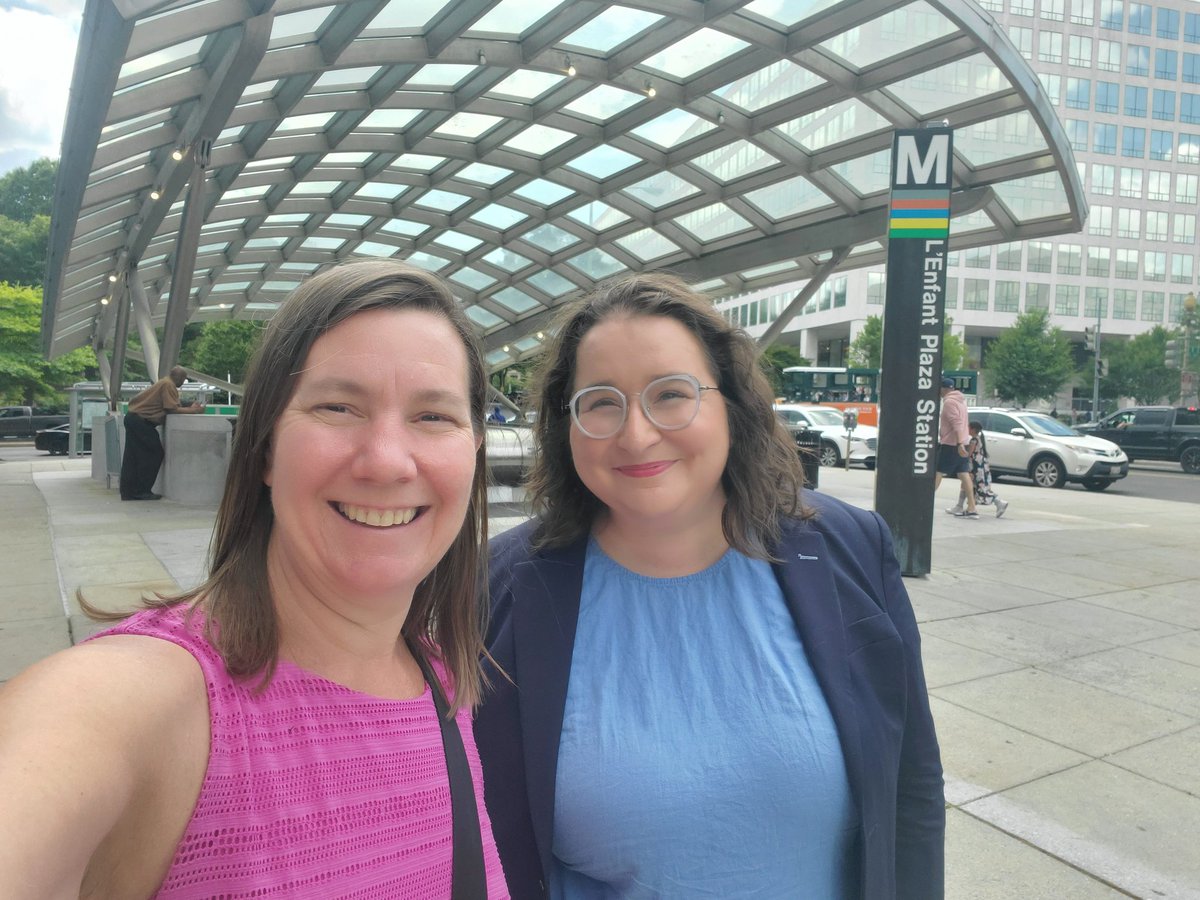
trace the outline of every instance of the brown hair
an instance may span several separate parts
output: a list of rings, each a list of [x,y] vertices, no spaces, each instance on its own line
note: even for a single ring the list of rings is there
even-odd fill
[[[568,404],[574,385],[578,348],[585,334],[594,326],[613,315],[660,316],[678,321],[698,340],[726,402],[730,437],[729,457],[721,480],[727,499],[722,516],[723,533],[730,546],[752,557],[771,559],[770,548],[779,539],[781,516],[811,516],[799,497],[803,478],[796,447],[772,408],[772,390],[760,365],[757,345],[716,311],[710,300],[673,275],[641,274],[609,280],[564,307],[557,320],[536,376],[538,411],[535,427],[539,451],[529,478],[532,506],[542,523],[537,536],[539,546],[561,546],[585,534],[604,505],[583,483],[575,471],[569,443],[570,416]]]
[[[247,677],[261,673],[263,686],[269,682],[278,658],[279,628],[268,584],[267,549],[274,522],[270,491],[263,480],[273,428],[291,397],[302,366],[315,340],[356,314],[375,309],[422,310],[446,319],[461,339],[467,357],[472,427],[482,435],[487,382],[481,347],[471,323],[441,280],[418,268],[393,260],[364,260],[331,268],[302,283],[280,306],[250,364],[222,498],[216,518],[208,580],[167,603],[191,603],[206,610],[206,634],[220,653],[231,675]],[[455,708],[475,705],[480,699],[486,588],[484,543],[487,535],[486,453],[482,442],[478,450],[470,500],[464,523],[447,553],[418,586],[401,634],[443,660],[453,681]]]

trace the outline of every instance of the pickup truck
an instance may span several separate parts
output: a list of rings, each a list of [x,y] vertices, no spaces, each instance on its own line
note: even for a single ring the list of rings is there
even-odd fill
[[[37,431],[68,423],[69,417],[65,414],[55,414],[47,410],[26,406],[0,406],[0,438],[33,438]]]
[[[1109,440],[1121,446],[1131,462],[1136,459],[1178,461],[1185,472],[1200,474],[1200,407],[1186,407],[1146,406],[1122,409],[1095,423],[1076,426],[1079,431]]]

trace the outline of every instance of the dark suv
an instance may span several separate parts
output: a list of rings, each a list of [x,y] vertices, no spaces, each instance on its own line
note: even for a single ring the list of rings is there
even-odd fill
[[[1146,406],[1122,409],[1096,423],[1078,426],[1079,431],[1109,440],[1121,446],[1131,462],[1136,459],[1178,461],[1185,472],[1200,473],[1200,409],[1193,407]]]

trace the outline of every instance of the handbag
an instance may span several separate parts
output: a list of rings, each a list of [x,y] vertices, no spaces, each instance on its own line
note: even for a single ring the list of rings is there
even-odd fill
[[[409,646],[431,691],[440,726],[451,798],[452,824],[452,881],[451,900],[487,900],[486,874],[478,812],[472,779],[462,738],[456,719],[450,713],[449,706],[440,682],[421,649],[409,640]]]

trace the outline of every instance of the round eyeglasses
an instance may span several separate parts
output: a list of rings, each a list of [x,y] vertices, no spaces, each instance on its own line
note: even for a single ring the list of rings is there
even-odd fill
[[[648,383],[639,394],[641,407],[647,419],[657,428],[663,430],[677,430],[687,427],[697,417],[703,391],[720,390],[715,387],[701,385],[694,376],[687,374],[661,376]],[[581,389],[570,398],[569,407],[572,419],[582,433],[590,438],[603,439],[615,435],[623,426],[627,417],[628,402],[625,394],[613,386],[600,385]]]

